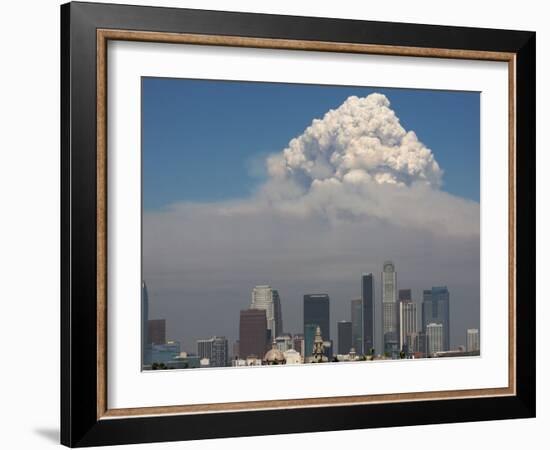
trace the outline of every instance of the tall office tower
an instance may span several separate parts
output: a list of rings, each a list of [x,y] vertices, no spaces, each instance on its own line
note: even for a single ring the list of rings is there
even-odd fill
[[[355,349],[363,354],[369,354],[372,348],[374,348],[374,331],[375,327],[374,318],[374,306],[375,302],[374,289],[374,278],[372,273],[363,273],[361,279],[362,318],[362,328],[363,340],[361,350]]]
[[[197,340],[197,353],[200,359],[207,358],[209,359],[209,367],[226,367],[228,364],[228,342],[226,338],[214,336],[208,339]]]
[[[382,277],[382,296],[383,318],[383,338],[384,352],[391,354],[392,357],[398,357],[399,351],[398,309],[397,300],[396,276],[395,265],[390,261],[386,261],[383,266]]]
[[[148,342],[151,344],[155,344],[157,345],[166,343],[166,319],[154,319],[152,320],[148,320]]]
[[[431,323],[426,326],[427,353],[430,355],[436,352],[443,351],[444,339],[444,328],[442,324],[438,323]]]
[[[303,308],[304,330],[305,345],[304,356],[307,357],[312,355],[314,350],[313,346],[317,327],[320,327],[320,331],[323,338],[326,342],[330,340],[330,300],[328,294],[306,294],[303,298]]]
[[[399,346],[402,351],[406,348],[408,352],[414,351],[407,342],[407,337],[412,334],[416,335],[417,329],[417,310],[416,303],[412,302],[411,289],[404,289],[399,291]]]
[[[276,337],[282,334],[283,330],[282,325],[282,312],[279,294],[277,290],[273,289],[267,285],[263,285],[257,286],[252,290],[250,309],[261,309],[266,311],[267,328],[270,332],[270,341]]]
[[[293,349],[296,350],[302,357],[304,354],[304,335],[302,334],[295,334],[293,338]]]
[[[142,359],[142,367],[151,364],[151,345],[149,341],[148,332],[148,294],[146,285],[145,281],[142,281],[141,306],[141,337]]]
[[[338,333],[338,354],[349,354],[350,350],[352,346],[352,322],[348,321],[341,321],[337,323]]]
[[[480,351],[479,330],[477,329],[467,329],[467,351],[470,352],[478,352]]]
[[[241,359],[245,359],[250,356],[254,356],[257,358],[262,359],[267,349],[267,328],[266,311],[262,309],[249,309],[240,311],[239,338],[239,348],[240,354],[238,355]]]
[[[427,349],[426,334],[422,331],[421,331],[417,333],[416,346],[417,344],[416,352],[420,353],[422,358],[423,357],[427,356]]]
[[[358,355],[363,354],[363,330],[362,307],[362,299],[355,299],[351,301],[351,311],[352,333],[352,345]]]
[[[277,290],[273,289],[272,291],[274,308],[275,326],[275,336],[280,336],[284,334],[283,322],[282,315],[282,308],[279,294]]]
[[[423,290],[422,317],[422,323],[423,331],[427,334],[426,329],[427,325],[431,323],[441,324],[443,327],[443,351],[447,351],[450,350],[450,302],[449,304],[450,295],[446,286],[439,287],[432,287],[432,290]]]

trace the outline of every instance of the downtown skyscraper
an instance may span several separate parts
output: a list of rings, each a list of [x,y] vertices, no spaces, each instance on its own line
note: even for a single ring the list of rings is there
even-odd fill
[[[433,323],[442,325],[443,340],[442,343],[442,350],[446,351],[450,350],[450,306],[449,302],[450,298],[450,293],[446,286],[440,286],[438,287],[432,287],[432,290],[423,290],[422,317],[422,324],[424,333],[427,335],[427,326]]]
[[[243,359],[253,356],[257,358],[262,358],[267,350],[268,346],[268,335],[266,315],[266,311],[262,309],[249,309],[240,311],[239,334],[239,357]]]
[[[361,279],[361,290],[362,312],[362,344],[361,348],[355,350],[363,354],[369,354],[374,345],[375,322],[374,317],[375,294],[374,285],[374,277],[372,273],[363,273]]]
[[[338,354],[348,354],[353,346],[352,343],[352,322],[348,321],[340,321],[337,323],[338,341]]]
[[[351,300],[351,311],[352,333],[352,345],[354,349],[357,353],[362,354],[363,344],[363,318],[362,307],[363,303],[361,298]]]
[[[258,309],[265,310],[266,312],[267,327],[271,335],[270,339],[273,339],[281,335],[283,331],[282,314],[280,298],[277,290],[271,288],[271,286],[265,285],[260,285],[253,288],[251,296],[251,300],[250,309]]]
[[[393,357],[397,357],[399,350],[398,310],[397,299],[397,283],[395,267],[391,261],[386,261],[383,266],[382,277],[382,294],[383,322],[382,326],[383,338],[383,351],[389,354]]]
[[[417,332],[417,309],[416,304],[412,300],[411,289],[399,289],[399,346],[400,350],[406,348],[408,352],[415,351],[417,346],[412,344]]]
[[[320,327],[321,334],[324,341],[330,341],[330,300],[328,294],[306,294],[303,298],[304,339],[305,343],[304,356],[307,357],[313,354],[316,329]]]
[[[142,281],[141,304],[141,334],[142,364],[142,368],[146,366],[151,364],[151,356],[152,352],[151,347],[148,330],[149,331],[148,319],[149,315],[149,303],[147,287],[145,281]]]
[[[155,320],[148,319],[148,343],[157,345],[164,344],[167,342],[166,336],[166,319],[153,319]]]

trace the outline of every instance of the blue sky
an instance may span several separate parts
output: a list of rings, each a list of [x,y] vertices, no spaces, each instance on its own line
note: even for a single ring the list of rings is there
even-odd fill
[[[248,197],[263,180],[261,162],[268,154],[281,151],[291,139],[301,134],[314,118],[322,118],[327,111],[338,107],[351,95],[366,96],[373,92],[386,94],[404,129],[415,131],[418,137],[433,153],[444,172],[442,189],[455,195],[479,201],[479,93],[401,89],[393,89],[266,83],[144,78],[142,94],[143,184],[143,205],[146,210],[157,210],[169,204],[181,201],[207,202]]]

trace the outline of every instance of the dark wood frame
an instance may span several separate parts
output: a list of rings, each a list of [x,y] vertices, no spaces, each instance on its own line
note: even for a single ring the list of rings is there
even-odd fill
[[[331,430],[528,417],[535,416],[535,125],[535,33],[527,32],[222,12],[85,3],[72,3],[61,6],[61,175],[62,228],[61,233],[61,310],[61,442],[70,446],[83,446]],[[510,77],[509,146],[510,176],[509,180],[510,334],[509,387],[500,389],[373,396],[207,405],[201,408],[181,406],[127,410],[108,410],[106,402],[106,221],[106,44],[109,39],[189,43],[303,50],[350,52],[508,61]]]

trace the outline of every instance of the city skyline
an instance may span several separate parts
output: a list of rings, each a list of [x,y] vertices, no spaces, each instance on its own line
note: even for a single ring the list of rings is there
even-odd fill
[[[452,293],[453,311],[449,340],[452,346],[465,344],[465,329],[479,327],[479,186],[470,179],[479,169],[479,129],[474,125],[479,117],[479,93],[262,83],[145,79],[143,85],[143,190],[143,275],[150,296],[149,317],[166,320],[166,336],[180,342],[182,349],[195,352],[194,341],[224,335],[231,344],[238,338],[239,311],[251,307],[251,290],[256,286],[269,286],[277,291],[281,306],[280,316],[284,332],[303,333],[303,296],[309,293],[326,293],[330,299],[330,335],[337,349],[337,321],[351,321],[351,300],[364,297],[361,274],[373,274],[373,322],[382,322],[381,266],[389,259],[397,265],[398,278],[393,290],[410,289],[420,317],[424,290],[445,284]],[[241,103],[227,102],[240,91]],[[395,306],[391,315],[397,325],[399,311]],[[374,333],[374,347],[379,348],[380,333]],[[257,134],[259,129],[269,137],[269,142]],[[228,123],[240,132],[234,134]]]
[[[427,292],[431,293],[432,289],[441,289],[441,286],[433,286],[429,289],[418,289],[419,293],[424,294],[415,296],[411,294],[412,289],[399,289],[399,291],[407,291],[409,296],[405,299],[399,298],[396,301],[396,322],[400,323],[399,330],[402,331],[401,321],[408,320],[401,316],[402,302],[407,301],[411,303],[409,310],[414,308],[414,326],[410,325],[411,318],[409,318],[409,326],[412,332],[421,330],[427,325],[435,322],[439,322],[438,318],[424,319],[420,312],[423,310]],[[331,302],[328,302],[328,316],[330,320],[329,330],[333,327],[337,330],[338,323],[343,322],[349,322],[352,326],[353,322],[353,312],[338,319],[333,318],[332,308],[335,307],[339,310],[348,308],[352,312],[354,302],[358,302],[362,312],[363,306],[362,298],[355,299],[351,298],[346,305],[335,305]],[[452,333],[459,337],[454,341],[451,340],[449,345],[441,344],[448,350],[452,347],[467,346],[468,336],[464,334],[468,329],[479,331],[479,323],[469,326],[463,329],[458,326],[452,326],[452,315],[449,321],[450,325],[447,329]],[[215,333],[204,333],[192,341],[185,343],[181,340],[176,340],[181,344],[182,350],[193,354],[197,353],[196,346],[196,341],[210,339],[218,335]],[[374,339],[380,343],[373,347],[382,354],[386,349],[384,345],[384,332],[383,321],[375,326],[373,332],[374,336],[379,336],[381,339]],[[175,333],[166,332],[166,323],[170,319],[162,318],[154,318],[150,318],[148,326],[148,339],[151,340],[150,332],[152,327],[161,321],[163,327],[162,332],[164,336],[171,336],[173,341]],[[294,329],[285,329],[279,328],[279,333],[276,333],[275,338],[285,334],[289,334],[292,336],[303,335],[305,330],[299,327]],[[231,344],[239,341],[239,329],[237,320],[237,330],[235,334],[225,333],[223,337],[228,336],[228,340]],[[269,288],[277,292],[277,297],[279,303],[281,299],[278,294],[278,290],[274,289],[269,285],[259,285],[252,288],[252,296],[257,288]],[[377,302],[375,299],[375,309],[383,311],[384,307],[381,295]],[[320,296],[330,298],[330,295],[324,293],[320,294],[305,294],[301,297],[307,297],[311,296],[316,297]],[[332,338],[334,348],[338,348],[339,344],[338,338],[329,334],[328,338]],[[259,310],[258,306],[251,303],[248,307],[239,311]],[[364,353],[367,346],[353,345],[357,352]],[[401,348],[405,340],[401,333],[397,333],[397,338]],[[268,312],[264,311],[264,319],[266,323],[266,328],[271,332],[266,317]],[[361,281],[362,285],[366,274],[361,274]],[[353,341],[353,330],[350,328],[352,343]],[[297,309],[303,311],[303,303]],[[283,309],[282,303],[280,304],[279,309]],[[363,326],[363,315],[360,322]],[[289,314],[295,316],[291,310]],[[365,328],[360,328],[362,333]],[[312,328],[313,334],[316,328]],[[326,333],[323,333],[323,337],[326,337]],[[147,298],[149,298],[148,292],[146,294]],[[149,303],[147,310],[151,307]],[[407,306],[405,306],[405,311],[407,311]],[[358,340],[363,343],[363,339]],[[346,299],[341,301],[345,303]],[[448,289],[445,285],[443,288]],[[374,275],[370,273],[368,275]]]
[[[291,365],[312,362],[336,362],[335,358],[345,358],[380,357],[392,359],[425,358],[437,354],[441,356],[479,355],[480,347],[479,328],[464,329],[466,342],[452,348],[448,339],[451,321],[450,293],[446,286],[435,286],[428,290],[423,290],[423,297],[420,303],[421,317],[417,313],[417,303],[413,298],[411,289],[397,289],[396,267],[392,261],[384,261],[381,277],[381,288],[382,322],[365,321],[363,313],[372,309],[374,289],[372,273],[361,275],[362,298],[350,300],[350,320],[341,320],[336,323],[337,339],[332,339],[331,328],[330,297],[325,293],[303,294],[303,332],[283,329],[280,313],[282,308],[281,301],[277,290],[268,285],[260,285],[252,288],[252,300],[248,309],[240,310],[239,337],[233,343],[233,351],[229,352],[230,340],[225,337],[215,336],[196,340],[196,351],[188,349],[184,352],[180,342],[166,339],[165,319],[149,319],[147,315],[149,298],[145,282],[142,283],[142,320],[149,331],[147,335],[142,335],[142,342],[153,344],[150,350],[144,345],[144,364],[171,364],[171,368],[225,367],[244,365],[284,364],[287,359]],[[156,342],[151,333],[152,328],[160,328],[165,342]],[[381,346],[377,349],[364,344],[372,341],[372,335],[379,335]],[[387,303],[395,303],[396,308],[386,309]],[[265,363],[270,359],[277,361]],[[398,339],[397,348],[394,340]]]

